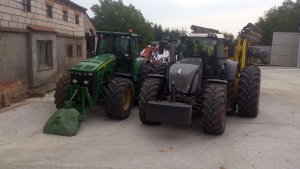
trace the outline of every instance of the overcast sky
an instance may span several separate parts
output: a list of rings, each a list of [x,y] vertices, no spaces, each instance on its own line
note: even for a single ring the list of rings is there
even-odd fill
[[[251,22],[255,23],[258,19],[258,17],[263,16],[265,12],[272,7],[281,5],[284,0],[151,0],[123,0],[125,5],[132,3],[135,7],[141,11],[146,19],[151,22],[160,24],[164,27],[183,29],[190,31],[190,27],[192,24],[217,29],[223,32],[230,32],[236,35],[247,23]],[[92,11],[90,9],[93,4],[99,4],[99,0],[71,0],[74,2],[88,9],[88,13],[90,17],[94,16]]]

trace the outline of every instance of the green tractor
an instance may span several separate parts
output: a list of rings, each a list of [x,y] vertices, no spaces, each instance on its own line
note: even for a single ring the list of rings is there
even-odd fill
[[[120,120],[126,119],[130,114],[132,105],[135,99],[137,99],[143,82],[148,73],[153,73],[153,65],[146,59],[138,57],[138,46],[141,39],[139,35],[130,33],[110,32],[98,31],[97,34],[98,39],[96,52],[95,56],[88,59],[74,66],[58,80],[55,92],[55,103],[58,110],[50,118],[44,126],[44,133],[69,136],[73,136],[77,134],[81,122],[85,117],[88,112],[90,112],[94,105],[100,100],[104,101],[106,115],[110,118]],[[95,43],[95,38],[91,37],[86,38],[91,40],[90,45]]]

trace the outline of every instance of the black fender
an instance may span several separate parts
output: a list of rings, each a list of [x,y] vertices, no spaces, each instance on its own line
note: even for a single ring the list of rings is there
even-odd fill
[[[212,83],[225,84],[227,84],[227,80],[213,79],[209,79],[205,80],[205,82]]]
[[[238,62],[231,60],[227,59],[225,63],[225,69],[226,75],[226,79],[229,81],[235,80],[236,75],[237,71]]]
[[[147,77],[148,78],[162,79],[166,79],[166,76],[165,75],[155,74],[148,74]]]
[[[115,72],[115,76],[120,77],[127,78],[133,81],[134,77],[130,74],[125,73],[121,73],[117,72],[116,74]]]

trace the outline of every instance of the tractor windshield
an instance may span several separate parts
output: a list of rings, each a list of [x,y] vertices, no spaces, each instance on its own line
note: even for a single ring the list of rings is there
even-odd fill
[[[194,38],[187,38],[181,41],[181,50],[180,54],[181,58],[197,57],[202,58],[210,58],[214,56],[215,54],[215,50],[216,40],[209,38],[196,38],[192,37]]]
[[[129,36],[108,36],[103,35],[99,36],[97,55],[106,54],[114,54],[118,56],[124,56],[129,57],[130,52],[129,50],[129,46],[131,37]]]

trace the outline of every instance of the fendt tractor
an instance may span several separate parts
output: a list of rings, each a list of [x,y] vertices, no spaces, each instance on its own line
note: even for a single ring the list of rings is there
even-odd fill
[[[81,121],[85,118],[86,113],[90,112],[92,108],[98,100],[104,100],[105,111],[107,116],[113,119],[123,120],[129,116],[134,99],[137,99],[139,94],[140,88],[146,76],[151,71],[152,66],[148,60],[138,56],[138,46],[141,38],[137,34],[114,32],[96,32],[98,39],[96,52],[95,56],[88,59],[74,66],[58,80],[55,92],[55,104],[58,110],[50,118],[44,126],[44,133],[71,136],[76,135],[80,126]],[[88,46],[93,47],[95,40],[94,36],[89,36],[86,38],[88,41]]]
[[[224,46],[225,42],[224,37],[220,32],[212,29],[200,28],[206,33],[200,32],[192,28],[195,32],[191,34],[186,34],[181,37],[177,62],[173,64],[169,64],[165,75],[150,75],[145,81],[142,87],[139,99],[139,114],[141,122],[148,125],[158,125],[162,123],[170,123],[184,125],[190,125],[194,114],[201,117],[203,131],[208,134],[218,135],[223,133],[225,129],[225,122],[226,114],[236,114],[243,117],[256,117],[258,112],[260,89],[260,68],[246,64],[247,56],[236,52],[247,52],[233,47],[229,51],[231,57],[225,57],[225,50]]]

